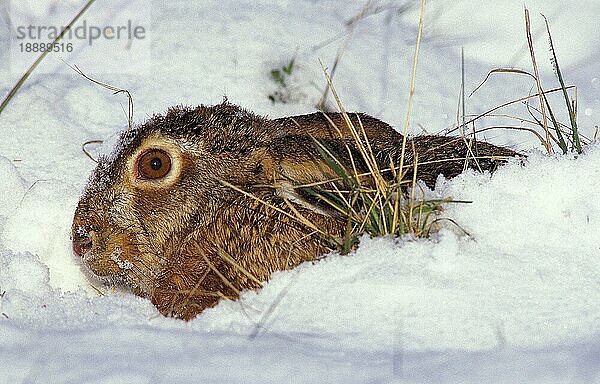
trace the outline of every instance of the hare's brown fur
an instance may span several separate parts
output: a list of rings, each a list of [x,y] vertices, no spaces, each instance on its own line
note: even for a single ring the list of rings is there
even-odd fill
[[[356,144],[342,115],[317,113],[280,119],[263,118],[226,102],[215,106],[194,108],[176,107],[123,134],[119,146],[111,157],[101,159],[76,210],[73,225],[73,247],[91,272],[108,283],[122,286],[141,296],[150,298],[162,314],[189,319],[224,298],[235,299],[242,290],[256,288],[275,271],[293,268],[306,260],[314,260],[330,250],[326,239],[287,215],[294,210],[329,233],[341,235],[345,223],[305,203],[295,194],[293,182],[302,183],[327,180],[335,176],[316,149],[313,137],[344,154],[346,146],[356,151]],[[421,136],[409,140],[408,148],[415,146],[420,179],[432,187],[440,173],[453,178],[464,169],[467,145],[464,139],[436,136]],[[349,114],[354,125],[364,127],[374,153],[382,169],[388,167],[391,160],[399,164],[403,136],[381,121],[363,114]],[[139,176],[137,161],[150,149],[158,149],[168,154],[172,165],[167,175],[156,179],[144,179]],[[477,155],[496,156],[515,156],[514,151],[480,142],[474,147]],[[479,160],[478,167],[492,170],[500,160]],[[410,165],[413,161],[413,149],[406,151],[404,163]],[[457,159],[452,161],[437,162],[444,159]],[[242,194],[237,188],[253,196]]]

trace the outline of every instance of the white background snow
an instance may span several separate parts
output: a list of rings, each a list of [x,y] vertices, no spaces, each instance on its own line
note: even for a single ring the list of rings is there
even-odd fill
[[[174,104],[214,104],[224,97],[260,114],[275,117],[312,112],[325,84],[318,59],[330,68],[340,47],[348,41],[333,80],[347,109],[369,113],[401,129],[404,121],[418,20],[418,1],[373,1],[370,9],[384,8],[349,28],[346,22],[358,14],[366,3],[350,1],[143,1],[127,13],[147,28],[147,38],[136,52],[115,44],[111,50],[78,42],[74,53],[49,54],[0,117],[0,383],[468,383],[600,383],[600,146],[588,145],[581,156],[544,155],[532,135],[503,130],[486,131],[485,139],[529,153],[527,164],[511,163],[493,175],[468,173],[450,181],[440,180],[434,194],[473,202],[448,206],[443,215],[458,222],[471,236],[449,227],[428,240],[364,238],[358,252],[348,256],[335,255],[277,275],[259,292],[246,292],[238,302],[223,302],[189,323],[161,317],[149,302],[131,295],[108,292],[102,297],[92,290],[71,255],[69,235],[73,210],[95,164],[82,153],[81,145],[88,140],[105,140],[106,144],[92,148],[95,154],[109,152],[118,132],[126,128],[125,99],[82,78],[64,64],[78,65],[87,75],[131,91],[135,104],[135,123]],[[440,132],[456,123],[461,73],[460,51],[464,46],[467,94],[494,68],[505,67],[531,69],[524,30],[523,1],[433,1],[428,2],[410,132]],[[577,85],[579,125],[591,137],[600,122],[600,1],[529,0],[538,61],[546,89],[556,87],[540,12],[548,17],[563,74],[569,84]],[[64,25],[82,5],[81,1],[34,1],[32,8],[0,5],[0,91],[3,98],[30,62],[16,60],[8,46],[16,21]],[[497,74],[466,102],[467,112],[475,114],[530,93],[534,84],[525,76]],[[269,72],[287,64],[294,56],[296,65],[289,88],[291,102],[273,104],[267,97],[278,89]],[[116,1],[96,2],[83,18],[97,25],[111,24],[117,17]],[[502,112],[529,118],[523,107],[510,107]],[[477,127],[506,124],[504,120],[485,119]],[[408,12],[397,13],[406,4],[413,6]]]

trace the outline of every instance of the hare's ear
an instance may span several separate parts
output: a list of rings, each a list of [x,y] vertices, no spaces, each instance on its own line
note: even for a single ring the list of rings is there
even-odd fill
[[[338,176],[335,170],[328,162],[323,150],[325,150],[333,156],[337,156],[339,152],[347,152],[344,141],[331,139],[315,141],[313,137],[302,135],[289,135],[273,141],[267,151],[269,155],[265,159],[264,169],[272,174],[266,173],[267,178],[276,189],[277,193],[280,197],[318,213],[330,215],[329,209],[312,196],[305,189],[316,183],[325,183],[336,180]]]
[[[318,141],[310,136],[300,135],[289,135],[278,139],[271,142],[267,151],[273,164],[270,168],[273,170],[273,181],[277,182],[283,180],[288,181],[295,185],[300,185],[331,180],[337,177],[335,170],[328,163],[327,159],[323,155],[323,149],[334,156],[338,156],[338,152],[345,151],[344,143],[340,140],[320,140]]]

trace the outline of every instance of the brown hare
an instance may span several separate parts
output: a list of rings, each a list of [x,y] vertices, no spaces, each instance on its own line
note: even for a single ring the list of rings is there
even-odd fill
[[[290,269],[307,260],[314,260],[331,249],[326,240],[287,215],[291,206],[309,220],[333,234],[342,232],[345,224],[337,217],[317,208],[296,192],[292,182],[305,183],[332,179],[334,174],[317,150],[315,138],[342,154],[357,148],[342,115],[337,113],[320,113],[276,119],[261,117],[227,102],[213,106],[201,106],[196,108],[174,107],[165,115],[156,115],[142,125],[122,134],[119,146],[111,156],[100,159],[75,212],[72,228],[73,250],[90,272],[106,284],[123,288],[152,301],[162,314],[188,320],[223,298],[236,299],[242,290],[258,288],[274,271]],[[419,164],[418,177],[431,187],[440,173],[453,178],[463,171],[464,160],[436,162],[445,159],[465,159],[467,145],[464,139],[439,136],[421,136],[409,140],[408,149],[414,142]],[[363,114],[349,114],[354,124],[363,126],[376,159],[382,168],[390,167],[390,159],[399,164],[403,136],[381,121]],[[478,167],[492,171],[505,157],[517,155],[511,150],[480,142],[476,146],[478,154],[490,157],[479,161]],[[404,164],[412,163],[413,153],[412,149],[406,151]],[[243,194],[231,185],[252,194],[256,199]]]

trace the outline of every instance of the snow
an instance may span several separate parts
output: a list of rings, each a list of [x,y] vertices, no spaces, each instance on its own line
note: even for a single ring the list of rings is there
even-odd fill
[[[69,69],[64,62],[78,65],[87,75],[129,90],[134,98],[136,123],[175,104],[214,104],[224,97],[253,111],[274,117],[312,112],[325,85],[318,59],[330,68],[340,46],[352,32],[333,80],[347,109],[366,112],[401,128],[404,120],[418,15],[416,7],[397,15],[404,2],[374,3],[388,8],[363,19],[350,31],[345,22],[361,11],[363,2],[268,1],[147,2],[135,19],[148,28],[147,48],[136,51],[93,49],[79,44],[73,54],[50,54],[0,116],[0,383],[190,383],[205,382],[484,383],[600,383],[600,187],[600,145],[591,143],[581,155],[544,155],[533,136],[506,130],[489,130],[483,138],[527,152],[526,162],[511,162],[493,175],[468,172],[450,181],[441,179],[430,195],[472,201],[467,204],[449,204],[442,215],[460,224],[460,228],[448,223],[429,240],[362,238],[360,249],[348,256],[335,255],[274,276],[260,291],[245,292],[237,302],[223,302],[188,323],[162,317],[148,301],[119,291],[98,294],[87,281],[71,252],[69,233],[74,208],[95,164],[84,155],[80,145],[89,140],[105,140],[102,146],[88,146],[94,156],[112,153],[119,132],[126,128],[126,99],[94,85]],[[455,124],[460,87],[460,49],[465,48],[467,94],[495,67],[515,66],[529,70],[521,1],[485,2],[466,0],[428,2],[410,132],[438,132]],[[541,74],[547,89],[556,87],[540,12],[548,17],[565,81],[578,85],[579,126],[590,138],[599,124],[600,96],[599,3],[583,0],[569,2],[528,0]],[[476,114],[529,93],[534,84],[524,76],[496,74],[467,103],[467,112]],[[286,65],[293,56],[297,62],[290,82],[291,104],[272,104],[267,96],[277,90],[269,71]],[[43,23],[46,16],[62,26],[83,2],[71,1],[62,8],[35,3],[26,21]],[[5,95],[26,67],[8,59],[9,52],[0,49],[0,74],[1,94]],[[90,21],[111,20],[112,13],[96,2],[85,16]],[[528,119],[520,106],[504,110]],[[8,45],[7,27],[2,23],[0,41]],[[481,126],[500,124],[505,120],[485,119]],[[112,57],[112,66],[93,65]],[[9,14],[4,2],[0,7],[0,16]]]

